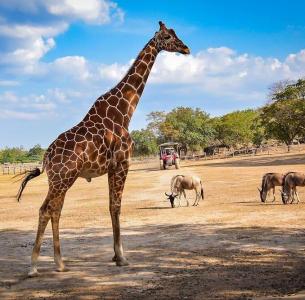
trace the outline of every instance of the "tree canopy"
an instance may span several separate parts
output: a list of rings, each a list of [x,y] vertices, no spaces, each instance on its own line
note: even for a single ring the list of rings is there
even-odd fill
[[[286,144],[289,151],[289,145],[297,138],[304,137],[305,133],[305,80],[299,80],[295,83],[286,83],[286,85],[282,85],[281,88],[273,90],[272,101],[262,108],[261,119],[266,131],[267,137],[276,139]]]

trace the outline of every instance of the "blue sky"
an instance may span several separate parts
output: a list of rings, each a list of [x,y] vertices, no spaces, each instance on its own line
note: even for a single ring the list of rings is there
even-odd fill
[[[187,56],[170,53],[160,53],[129,129],[137,129],[145,126],[147,113],[155,109],[168,111],[177,106],[199,107],[214,116],[240,109],[260,106],[266,102],[269,86],[276,81],[303,77],[305,72],[305,1],[184,1],[162,0],[157,1],[57,0],[11,0],[0,2],[0,120],[1,124],[0,147],[22,145],[27,148],[38,143],[45,147],[63,131],[71,127],[81,120],[97,97],[101,95],[120,80],[138,53],[158,28],[159,19],[175,30],[177,34],[191,49],[191,55]]]

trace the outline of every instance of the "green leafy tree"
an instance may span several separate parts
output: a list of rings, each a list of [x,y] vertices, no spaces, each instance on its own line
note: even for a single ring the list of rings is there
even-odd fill
[[[145,156],[157,154],[158,150],[157,140],[155,136],[151,131],[146,129],[141,129],[143,130],[135,130],[131,132],[131,136],[134,142],[134,145],[133,156]]]
[[[43,159],[43,157],[45,150],[38,144],[36,145],[30,149],[29,150],[27,155],[29,159],[29,160],[34,161],[42,161]]]
[[[12,148],[6,148],[1,151],[1,157],[0,155],[1,160],[0,162],[3,163],[9,163],[26,162],[28,161],[27,156],[27,151],[25,150],[21,147],[14,147]]]
[[[295,138],[304,136],[305,129],[304,126],[305,122],[304,118],[305,114],[305,100],[301,99],[297,99],[282,99],[274,101],[274,102],[263,107],[261,116],[262,122],[265,126],[268,137],[273,138],[285,143],[290,151],[290,146]]]
[[[165,121],[166,117],[166,113],[163,111],[154,111],[150,113],[147,116],[146,120],[149,122],[147,126],[147,129],[153,133],[158,139],[162,139],[162,133],[160,129],[162,123]]]
[[[215,119],[213,123],[215,127],[217,139],[223,144],[234,147],[247,146],[250,144],[259,144],[262,142],[264,134],[262,127],[258,119],[259,113],[258,111],[251,109],[236,111]]]
[[[214,130],[210,121],[209,115],[203,111],[197,108],[193,109],[189,107],[178,107],[167,114],[164,122],[160,124],[160,130],[166,141],[173,141],[181,143],[185,148],[188,148],[193,151],[201,149],[212,141],[214,137]]]
[[[290,146],[294,139],[304,137],[305,133],[305,79],[300,79],[294,82],[289,81],[275,83],[271,90],[270,97],[272,101],[263,107],[261,117],[262,123],[265,127],[268,137],[273,138],[285,143],[290,151]]]

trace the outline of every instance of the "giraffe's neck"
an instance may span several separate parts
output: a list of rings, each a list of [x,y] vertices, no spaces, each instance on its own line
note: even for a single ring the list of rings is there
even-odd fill
[[[98,114],[103,116],[105,113],[105,105],[100,105],[106,101],[109,105],[107,112],[107,117],[116,123],[127,129],[132,116],[135,110],[143,91],[149,75],[153,65],[159,52],[156,46],[154,39],[151,39],[142,50],[122,80],[112,89],[107,93],[98,99],[94,105]],[[110,107],[115,107],[115,109]]]

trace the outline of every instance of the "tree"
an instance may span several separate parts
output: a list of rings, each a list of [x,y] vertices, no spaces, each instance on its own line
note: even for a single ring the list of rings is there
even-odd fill
[[[277,100],[270,104],[269,104],[262,108],[262,112],[261,117],[263,125],[265,126],[268,137],[273,138],[285,143],[290,151],[290,146],[295,138],[299,137],[304,136],[305,128],[304,129],[305,119],[305,100],[301,99],[291,98],[293,99],[281,99]]]
[[[163,111],[154,111],[150,113],[147,116],[146,120],[149,122],[147,126],[147,129],[151,131],[154,135],[160,139],[162,138],[162,134],[160,130],[160,128],[161,124],[165,121],[166,117],[166,113]]]
[[[24,162],[28,161],[27,158],[27,151],[25,150],[21,147],[15,147],[11,148],[6,148],[1,151],[1,155],[0,156],[1,160],[0,163],[9,163]]]
[[[141,129],[143,130],[135,130],[131,132],[131,136],[134,142],[134,146],[133,155],[136,156],[145,156],[157,154],[158,150],[157,140],[155,136],[151,131],[146,129]]]
[[[29,150],[27,155],[29,159],[29,160],[33,161],[38,160],[38,161],[42,161],[45,150],[41,148],[40,144],[38,144],[36,145],[30,149]]]
[[[214,130],[210,121],[209,115],[203,111],[197,108],[193,109],[189,107],[178,107],[167,114],[164,122],[160,124],[160,130],[166,141],[173,141],[181,143],[185,148],[188,148],[193,151],[201,149],[210,143],[214,136]]]
[[[271,90],[271,94],[270,97],[272,101],[264,107],[263,106],[261,116],[262,122],[266,129],[268,136],[279,140],[287,145],[289,152],[291,144],[295,138],[303,137],[305,133],[305,79],[300,79],[294,82],[290,81],[276,83]]]
[[[255,110],[251,109],[236,111],[215,119],[213,122],[215,127],[217,139],[223,144],[234,147],[247,146],[250,144],[260,144],[262,141],[264,135],[261,124],[258,120],[259,112]]]

